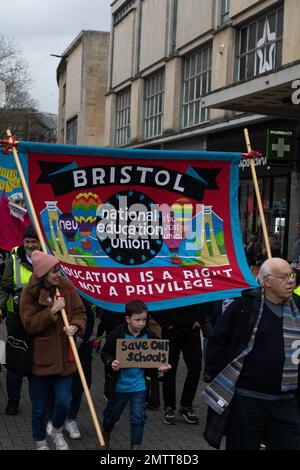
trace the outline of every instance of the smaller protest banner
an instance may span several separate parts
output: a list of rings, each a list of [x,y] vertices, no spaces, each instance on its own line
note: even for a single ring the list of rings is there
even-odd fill
[[[23,234],[26,227],[30,222],[30,219],[28,215],[27,210],[9,200],[3,191],[0,197],[0,223],[1,231],[0,244],[0,248],[9,252],[13,247],[23,245]]]
[[[21,181],[17,171],[16,165],[12,155],[6,155],[0,148],[0,197],[3,190],[5,193],[7,198],[11,201],[25,208],[25,204],[21,185]]]
[[[125,339],[117,339],[116,358],[119,362],[121,368],[158,368],[160,365],[168,363],[169,349],[169,340],[155,339],[135,339],[131,340]]]

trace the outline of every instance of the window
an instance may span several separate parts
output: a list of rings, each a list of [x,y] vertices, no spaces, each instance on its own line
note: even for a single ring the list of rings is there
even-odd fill
[[[209,113],[208,109],[202,107],[202,97],[208,93],[209,93],[211,85],[211,73],[212,51],[211,46],[208,46],[185,58],[183,64],[183,104],[182,127],[184,128],[203,123],[209,120]]]
[[[161,72],[156,73],[145,79],[145,107],[144,130],[144,137],[149,138],[163,134],[162,133],[162,123],[164,108],[164,71],[159,71]]]
[[[267,72],[280,66],[282,61],[282,46],[283,24],[283,8],[279,8],[240,29],[238,65],[239,65],[238,80],[248,79],[260,74]]]
[[[229,6],[230,0],[220,0],[220,24],[222,24],[226,23],[229,19]]]
[[[283,176],[267,176],[258,179],[258,183],[264,208],[267,230],[269,234],[275,234],[279,243],[279,247],[282,254],[286,257],[288,236],[287,231],[288,203],[290,180],[289,176],[285,175]],[[263,239],[262,228],[259,216],[257,201],[254,192],[252,179],[241,179],[239,189],[239,202],[241,226],[241,231],[243,235],[243,239],[245,246],[249,241],[251,233],[258,233],[260,241]]]
[[[77,117],[70,119],[72,120],[67,121],[66,132],[67,130],[66,140],[66,144],[75,145],[77,144],[77,133],[78,117],[76,116]]]
[[[130,108],[131,92],[130,87],[118,93],[117,97],[116,112],[116,127],[115,142],[116,146],[125,145],[129,142],[130,136]]]

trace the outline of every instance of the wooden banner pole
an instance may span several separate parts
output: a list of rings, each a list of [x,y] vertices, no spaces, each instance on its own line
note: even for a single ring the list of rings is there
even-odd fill
[[[262,226],[264,241],[267,253],[268,259],[272,258],[268,235],[267,230],[265,219],[262,203],[258,182],[255,168],[254,159],[250,157],[250,165],[253,182],[254,185],[257,202],[260,217]],[[247,128],[244,128],[244,134],[248,153],[252,152],[249,135]]]
[[[75,342],[73,336],[68,336],[68,337],[78,370],[89,408],[100,445],[101,447],[105,445],[104,439],[102,434],[98,420],[88,387],[82,367]],[[17,168],[19,173],[23,188],[31,213],[36,230],[43,252],[47,253],[47,249],[45,244],[37,217],[25,178],[15,146],[12,146],[12,151]],[[69,324],[65,310],[66,309],[61,309],[62,316],[65,327],[69,327]],[[10,145],[14,143],[10,130],[7,130],[7,134]],[[57,295],[60,295],[59,291],[57,289]]]

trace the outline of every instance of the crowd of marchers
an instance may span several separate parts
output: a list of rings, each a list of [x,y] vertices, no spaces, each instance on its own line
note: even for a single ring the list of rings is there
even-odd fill
[[[239,298],[222,300],[160,311],[148,311],[147,305],[138,299],[132,300],[125,305],[123,313],[117,313],[95,307],[82,298],[61,273],[59,261],[56,257],[43,252],[37,235],[32,225],[26,228],[23,235],[23,244],[6,253],[1,253],[0,276],[0,320],[5,321],[10,347],[21,328],[30,340],[30,364],[28,373],[20,373],[11,356],[2,371],[6,376],[7,401],[4,413],[15,416],[19,411],[24,374],[27,378],[32,410],[32,435],[36,450],[69,450],[67,439],[80,439],[81,435],[77,420],[83,393],[83,388],[68,337],[74,338],[88,387],[91,387],[93,348],[101,349],[105,378],[104,393],[107,403],[100,421],[106,449],[110,449],[111,435],[125,408],[129,403],[130,449],[137,450],[148,447],[143,440],[146,412],[153,408],[159,408],[161,403],[160,388],[162,388],[163,411],[162,420],[167,425],[174,425],[179,416],[187,425],[199,425],[199,418],[194,411],[193,404],[198,388],[201,372],[207,385],[201,394],[208,407],[204,437],[213,448],[220,448],[224,436],[227,450],[257,450],[263,447],[270,450],[300,450],[299,378],[300,302],[300,221],[296,226],[297,234],[290,263],[282,258],[276,235],[269,236],[272,258],[267,256],[256,235],[252,235],[246,250],[246,257],[251,270],[257,278],[259,287],[245,290]],[[161,338],[169,340],[169,363],[153,368],[121,368],[116,356],[117,339],[142,339]],[[176,392],[176,374],[181,352],[186,368],[186,376],[180,396]],[[63,320],[62,311],[67,313],[68,327]],[[95,338],[106,338],[101,344]],[[95,318],[100,320],[96,331]]]

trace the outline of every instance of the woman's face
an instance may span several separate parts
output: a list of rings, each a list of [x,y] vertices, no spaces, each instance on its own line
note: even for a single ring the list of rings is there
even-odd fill
[[[61,276],[60,271],[60,267],[58,263],[57,265],[52,268],[48,273],[45,278],[45,281],[46,285],[52,286],[56,286],[55,287],[59,285],[59,281]]]

